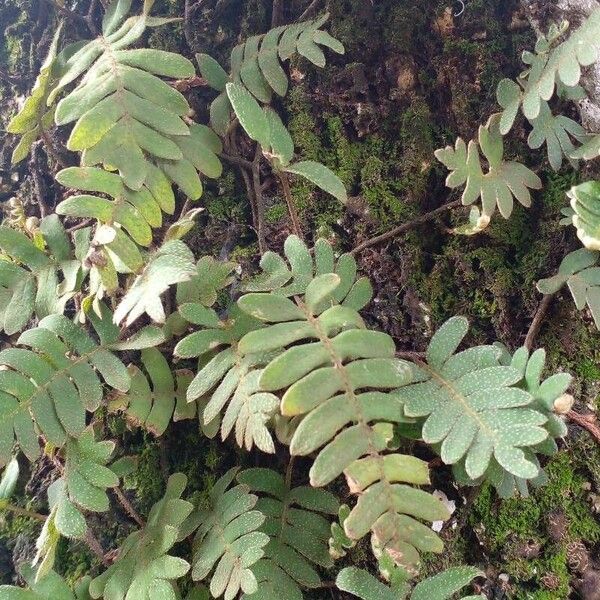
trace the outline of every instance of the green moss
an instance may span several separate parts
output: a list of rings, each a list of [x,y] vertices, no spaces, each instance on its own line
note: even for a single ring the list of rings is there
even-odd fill
[[[68,584],[73,585],[82,577],[90,573],[92,566],[96,565],[98,561],[91,553],[87,546],[82,541],[70,541],[65,538],[61,538],[58,544],[56,558],[55,569],[64,577]]]
[[[287,214],[287,206],[283,203],[276,203],[268,208],[265,214],[265,219],[267,223],[273,224],[278,222],[284,218]]]
[[[592,511],[585,486],[589,461],[578,454],[576,447],[560,452],[551,459],[546,468],[549,480],[547,485],[535,491],[529,499],[517,498],[498,501],[492,488],[485,484],[478,495],[469,514],[469,521],[488,550],[501,564],[500,568],[509,574],[513,582],[514,599],[559,600],[568,596],[569,580],[567,546],[571,541],[582,540],[593,545],[600,540],[600,523]],[[549,521],[553,515],[560,515],[564,522],[564,532],[558,536],[549,533]],[[540,548],[532,558],[526,558],[522,549],[528,545]],[[545,589],[547,575],[552,575],[557,589]],[[600,450],[596,449],[596,461],[600,460]]]
[[[160,499],[163,493],[165,484],[163,474],[160,467],[160,450],[157,442],[153,440],[150,434],[144,433],[143,440],[139,448],[137,468],[129,475],[125,479],[125,488],[136,489],[136,499],[140,512],[144,514],[148,512],[153,504]]]

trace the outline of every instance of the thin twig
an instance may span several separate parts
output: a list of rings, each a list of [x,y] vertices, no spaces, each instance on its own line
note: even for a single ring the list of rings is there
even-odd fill
[[[252,170],[253,166],[252,162],[237,156],[233,156],[225,153],[222,153],[218,156],[227,162],[228,162],[234,165],[239,166],[250,171]]]
[[[381,243],[387,240],[395,237],[402,233],[406,232],[419,225],[434,219],[439,215],[461,205],[461,200],[455,200],[399,226],[385,233],[370,239],[360,244],[350,252],[353,256],[367,248]]]
[[[98,559],[102,562],[104,566],[110,566],[111,562],[107,557],[100,543],[94,535],[88,526],[85,536],[83,540]]]
[[[543,321],[554,298],[554,294],[548,294],[550,295],[545,295],[539,304],[525,339],[524,345],[528,350],[532,350],[534,345],[535,340],[541,328]]]
[[[136,510],[119,487],[115,487],[113,490],[119,502],[127,514],[141,527],[145,527],[145,523],[144,521]]]
[[[94,14],[96,10],[97,4],[97,0],[91,0],[89,8],[85,19],[89,29],[96,36],[98,32],[94,23]]]
[[[36,512],[30,511],[14,505],[9,503],[3,506],[1,510],[6,510],[11,512],[17,515],[35,519],[39,521],[43,522],[47,519],[47,515],[44,515]]]
[[[93,225],[93,220],[94,219],[90,218],[82,221],[71,227],[66,229],[67,233],[72,233],[80,229]]]
[[[258,220],[254,192],[252,188],[252,182],[249,173],[244,169],[240,167],[240,172],[244,181],[251,209],[253,226],[258,236]]]
[[[414,361],[417,360],[423,360],[426,355],[424,352],[406,351],[399,351],[395,353],[395,357],[404,360]]]
[[[66,18],[85,25],[89,29],[90,25],[84,16],[72,11],[58,3],[56,0],[44,0],[45,3],[51,6],[58,12]],[[95,33],[92,29],[90,32]]]
[[[286,470],[285,483],[287,489],[291,489],[291,486],[293,474],[293,469],[295,460],[295,456],[291,455],[290,454],[290,459]]]
[[[184,35],[187,44],[191,51],[194,52],[194,42],[192,33],[191,20],[195,12],[199,9],[201,5],[203,0],[199,0],[191,5],[189,0],[185,0],[184,7],[183,25]]]
[[[264,219],[265,209],[260,178],[260,161],[262,156],[262,152],[259,144],[257,144],[255,154],[254,160],[252,164],[252,180],[253,184],[255,201],[256,205],[257,229],[259,248],[260,253],[263,254],[266,250],[266,246],[264,230]]]
[[[41,137],[44,142],[44,146],[48,155],[55,159],[59,166],[66,169],[69,165],[65,160],[61,154],[56,148],[53,140],[47,131],[42,126],[40,129],[41,133]]]
[[[283,24],[284,19],[283,18],[283,0],[273,0],[272,9],[272,16],[271,29]]]
[[[589,414],[583,415],[572,410],[567,413],[567,417],[576,424],[585,429],[600,443],[600,428],[597,417],[593,414]]]
[[[309,19],[317,10],[321,4],[322,0],[313,0],[307,8],[300,16],[296,21],[303,21]]]
[[[303,236],[300,223],[291,192],[288,178],[286,172],[277,172],[285,197],[294,233],[303,240]]]

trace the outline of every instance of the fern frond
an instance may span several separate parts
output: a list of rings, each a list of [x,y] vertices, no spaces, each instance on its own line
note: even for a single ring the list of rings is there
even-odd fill
[[[536,55],[526,54],[525,59],[531,62],[532,69],[527,73],[524,90],[521,102],[524,115],[529,119],[535,119],[539,114],[542,102],[550,100],[558,83],[568,87],[574,87],[579,83],[581,76],[581,67],[589,66],[598,60],[600,49],[600,9],[596,9],[591,14],[565,41],[552,49],[547,48],[549,41],[542,40],[540,44],[536,49]]]
[[[241,353],[277,351],[278,355],[264,369],[258,385],[266,392],[284,391],[280,409],[284,416],[304,415],[292,437],[289,451],[294,455],[307,455],[322,448],[310,470],[310,483],[316,487],[325,485],[344,472],[353,493],[359,494],[359,501],[343,525],[347,534],[351,539],[360,539],[371,530],[374,552],[392,554],[406,569],[413,571],[419,560],[418,550],[441,552],[442,543],[432,531],[417,520],[445,520],[449,515],[440,501],[423,491],[412,488],[406,483],[425,484],[429,481],[426,464],[410,457],[386,453],[395,423],[405,421],[402,403],[396,389],[412,381],[412,371],[409,364],[394,358],[395,346],[390,336],[367,330],[357,311],[349,305],[339,304],[336,298],[347,299],[347,294],[337,291],[343,279],[331,271],[308,280],[297,277],[295,283],[301,285],[305,292],[294,290],[294,302],[281,289],[290,277],[282,278],[273,293],[251,293],[241,297],[238,303],[242,310],[270,325],[247,333],[240,341],[238,348]],[[301,261],[301,273],[312,273],[312,260],[308,254],[308,263]],[[352,287],[353,275],[345,285],[346,291]]]
[[[53,126],[55,109],[53,102],[48,103],[48,99],[54,87],[62,75],[70,57],[82,47],[82,42],[71,43],[59,53],[58,45],[62,32],[62,26],[59,26],[55,33],[45,60],[41,67],[30,95],[25,101],[20,111],[12,118],[7,127],[7,132],[22,136],[12,154],[12,164],[17,164],[26,158],[29,153],[34,142]]]
[[[466,185],[462,197],[462,205],[470,205],[481,199],[482,215],[491,219],[497,208],[504,218],[508,219],[512,213],[515,198],[525,207],[531,206],[531,196],[528,188],[539,189],[543,186],[540,178],[532,171],[520,163],[504,160],[504,144],[499,129],[500,115],[493,115],[486,125],[479,128],[479,144],[472,140],[468,145],[459,137],[454,148],[450,146],[436,151],[435,156],[451,171],[445,184],[452,189]],[[479,152],[480,146],[488,164],[488,170],[484,173]]]
[[[588,307],[591,313],[597,328],[600,329],[600,277],[599,252],[586,249],[581,249],[567,255],[562,261],[557,274],[551,277],[538,281],[537,288],[542,294],[553,294],[560,290],[563,286],[567,285],[578,310]]]
[[[106,512],[110,505],[106,489],[117,487],[119,478],[107,465],[114,450],[114,443],[109,441],[96,442],[93,429],[87,429],[77,438],[69,438],[65,446],[65,462],[63,475],[51,484],[48,490],[49,503],[51,508],[51,525],[61,535],[72,538],[82,538],[88,529],[82,510],[93,512]]]
[[[164,324],[166,317],[160,296],[171,286],[189,280],[196,272],[193,254],[183,241],[177,240],[171,240],[162,245],[157,251],[148,258],[142,272],[138,275],[121,300],[114,314],[114,321],[117,325],[124,321],[127,327],[138,319],[142,314],[147,313],[153,321]]]
[[[223,261],[217,260],[210,256],[203,256],[198,261],[196,265],[196,272],[189,281],[181,282],[177,287],[177,293],[176,298],[178,306],[187,303],[199,303],[206,307],[210,307],[216,304],[218,293],[222,290],[228,287],[234,280],[233,272],[236,267],[236,263],[229,261]]]
[[[301,55],[317,66],[324,67],[327,61],[321,47],[328,47],[338,54],[344,54],[344,46],[329,34],[320,29],[327,20],[328,14],[318,19],[272,29],[268,34],[250,37],[246,42],[235,47],[231,53],[230,62],[231,73],[227,74],[216,61],[206,54],[197,54],[196,56],[201,74],[212,87],[221,93],[211,105],[211,125],[220,135],[224,135],[229,125],[232,107],[225,92],[227,81],[242,85],[260,101],[267,104],[271,101],[273,91],[280,96],[286,96],[289,84],[288,77],[281,64],[296,55]]]
[[[80,262],[75,256],[70,242],[63,226],[56,215],[49,215],[41,220],[40,225],[41,241],[48,247],[46,252],[23,233],[5,226],[0,226],[0,248],[2,252],[0,256],[0,330],[9,335],[19,332],[26,326],[34,313],[40,319],[50,314],[63,314],[66,303],[75,295],[82,283],[84,273]]]
[[[227,95],[237,118],[249,137],[260,144],[264,156],[270,159],[273,169],[277,172],[285,172],[301,176],[335,197],[344,204],[347,200],[347,194],[344,184],[336,174],[323,164],[313,161],[304,161],[291,163],[294,152],[294,144],[292,138],[279,117],[272,109],[261,107],[251,94],[242,85],[234,83],[227,83],[226,88]]]
[[[476,578],[485,575],[478,568],[467,566],[460,566],[448,569],[443,572],[428,578],[416,585],[410,594],[410,600],[448,600]],[[364,600],[401,600],[409,596],[409,590],[385,585],[366,571],[355,567],[348,567],[341,570],[336,579],[336,584],[338,588]],[[469,595],[461,600],[483,600],[485,596],[479,595]]]
[[[176,371],[174,378],[168,363],[166,359],[160,351],[155,348],[148,348],[141,351],[141,363],[148,376],[136,365],[130,364],[128,368],[131,379],[131,385],[128,391],[124,393],[118,392],[110,399],[108,407],[111,412],[125,412],[128,421],[137,426],[141,426],[157,436],[162,435],[171,421],[175,414],[178,418],[191,418],[195,417],[195,411],[188,417],[188,406],[195,408],[194,404],[186,405],[185,398],[187,387],[192,378],[191,372],[184,370]]]
[[[91,582],[89,590],[92,598],[160,598],[174,600],[178,597],[175,582],[189,571],[190,565],[185,560],[168,554],[178,539],[183,524],[193,510],[193,504],[181,499],[187,483],[187,477],[181,473],[176,473],[169,478],[164,496],[152,507],[145,527],[130,534],[121,545],[118,557],[110,567]]]
[[[571,207],[573,211],[572,222],[577,230],[577,235],[584,247],[590,250],[600,250],[600,181],[589,181],[573,187],[567,194],[570,199]]]
[[[357,277],[358,271],[356,261],[351,254],[343,254],[336,260],[331,244],[322,239],[317,240],[314,247],[314,259],[305,243],[296,236],[292,235],[287,238],[284,245],[284,254],[288,261],[272,251],[267,251],[259,262],[263,273],[249,280],[244,286],[244,292],[270,292],[287,297],[305,293],[310,282],[317,276],[333,273],[339,278],[339,283],[331,293],[331,300],[358,311],[365,307],[372,298],[372,285],[367,277]]]
[[[9,458],[15,441],[31,461],[40,455],[37,427],[50,443],[58,447],[66,443],[69,436],[78,437],[84,432],[86,409],[92,411],[97,409],[103,397],[103,388],[99,374],[109,386],[125,392],[130,386],[130,378],[126,368],[103,344],[98,344],[79,327],[62,315],[50,315],[42,320],[37,328],[24,332],[16,343],[30,349],[13,347],[0,351],[0,395],[2,399],[2,410],[0,416],[0,462],[5,463]]]
[[[522,378],[522,372],[513,366],[500,366],[501,349],[493,346],[479,346],[454,354],[468,331],[468,321],[461,317],[454,317],[443,325],[433,337],[427,352],[427,362],[418,362],[415,374],[415,383],[400,389],[399,394],[405,405],[405,415],[424,419],[422,434],[425,441],[431,444],[441,444],[441,458],[447,464],[455,464],[463,460],[466,472],[473,480],[481,477],[489,468],[492,461],[505,471],[521,479],[533,479],[539,475],[539,467],[526,450],[545,441],[549,434],[544,427],[548,420],[545,414],[536,409],[533,396],[525,390],[514,387]]]
[[[563,115],[554,116],[547,102],[543,101],[541,105],[539,115],[530,122],[533,128],[528,138],[528,144],[530,148],[537,149],[544,145],[546,146],[549,163],[555,171],[559,171],[563,163],[563,157],[567,158],[572,165],[577,166],[572,157],[576,152],[576,148],[571,138],[583,141],[587,135],[584,128],[577,122]]]
[[[271,538],[264,549],[264,557],[252,567],[258,582],[258,591],[246,598],[254,600],[266,600],[270,598],[303,599],[301,588],[315,588],[321,586],[321,579],[313,564],[328,568],[334,564],[329,554],[327,542],[330,531],[329,519],[321,515],[336,515],[339,505],[337,499],[329,492],[304,486],[290,489],[281,474],[269,469],[256,468],[244,471],[238,475],[238,481],[248,486],[251,492],[261,494],[255,508],[267,516],[261,530]]]
[[[85,577],[77,583],[74,592],[61,576],[53,571],[48,572],[42,579],[36,581],[36,571],[27,565],[21,569],[21,575],[29,586],[25,589],[10,585],[4,585],[0,586],[0,600],[47,600],[51,598],[53,600],[89,600],[87,590],[89,583],[89,577]]]
[[[274,453],[275,449],[273,440],[265,424],[277,413],[279,399],[272,394],[262,392],[258,384],[261,372],[260,367],[266,364],[273,355],[258,352],[243,356],[237,350],[238,343],[243,335],[259,326],[260,322],[233,308],[225,321],[220,321],[215,311],[197,303],[187,303],[179,306],[179,313],[187,322],[204,327],[183,339],[175,346],[174,355],[184,358],[201,357],[201,364],[187,391],[187,402],[199,401],[201,409],[201,423],[211,429],[220,427],[222,439],[226,439],[235,427],[236,442],[249,450],[256,444],[263,452]],[[226,406],[224,417],[220,414]]]
[[[221,171],[220,162],[205,141],[206,128],[188,126],[182,118],[190,109],[184,96],[160,77],[185,78],[195,75],[193,64],[181,55],[153,49],[128,49],[148,27],[163,24],[169,20],[151,18],[146,13],[124,20],[126,14],[122,9],[128,5],[115,0],[105,13],[112,17],[104,23],[102,36],[89,42],[69,58],[64,73],[49,97],[50,102],[67,86],[83,76],[78,86],[58,103],[55,116],[57,126],[75,122],[67,144],[69,149],[82,152],[82,165],[87,166],[102,165],[111,170],[118,170],[124,184],[132,190],[139,191],[151,175],[152,167],[157,168],[193,200],[200,197],[202,188],[197,169],[209,176],[219,176]]]
[[[210,584],[210,592],[215,599],[223,595],[225,600],[233,600],[241,591],[249,595],[257,591],[257,581],[251,569],[263,556],[264,548],[269,541],[269,536],[259,530],[266,517],[256,509],[257,496],[250,494],[248,486],[241,484],[228,489],[239,469],[232,469],[215,484],[210,493],[210,506],[195,513],[190,520],[192,530],[198,524],[194,542],[192,577],[196,582],[205,579],[214,568]]]

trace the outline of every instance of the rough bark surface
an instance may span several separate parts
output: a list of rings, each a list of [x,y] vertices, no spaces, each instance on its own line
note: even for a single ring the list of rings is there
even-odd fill
[[[556,0],[549,2],[545,0],[522,0],[522,4],[531,23],[537,31],[546,31],[551,23],[567,20],[573,29],[578,27],[585,18],[589,16],[592,12],[600,7],[598,0]],[[600,62],[595,65],[587,69],[582,80],[582,84],[588,93],[589,98],[580,102],[579,107],[582,123],[589,132],[600,133]]]

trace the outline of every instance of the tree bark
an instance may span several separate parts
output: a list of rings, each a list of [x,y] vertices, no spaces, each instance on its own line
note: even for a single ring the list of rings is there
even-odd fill
[[[566,20],[570,23],[570,29],[574,30],[595,10],[600,8],[600,2],[596,0],[520,0],[530,22],[537,31],[547,32],[551,23],[559,23]],[[585,70],[581,82],[589,97],[578,103],[581,116],[582,125],[591,133],[600,133],[600,61]]]

